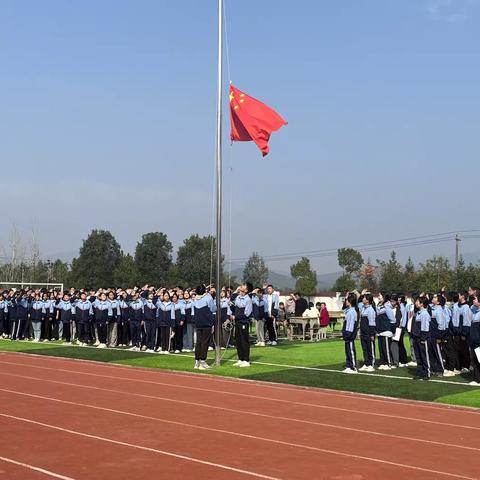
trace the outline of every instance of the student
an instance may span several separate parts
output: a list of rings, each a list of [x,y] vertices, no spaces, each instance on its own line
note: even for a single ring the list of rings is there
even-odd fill
[[[451,333],[451,343],[453,344],[448,347],[455,355],[455,362],[454,371],[455,375],[461,374],[460,359],[460,351],[461,329],[460,318],[459,295],[455,292],[452,297],[451,313],[449,325],[450,335]]]
[[[183,352],[193,352],[194,321],[194,313],[193,302],[189,291],[184,292],[183,304],[185,315],[184,326],[183,345],[184,347]]]
[[[133,292],[132,300],[129,304],[129,310],[128,314],[130,323],[130,334],[131,338],[132,346],[129,350],[135,351],[139,351],[141,342],[141,325],[144,319],[144,306],[143,302],[140,298],[138,292]]]
[[[468,292],[461,292],[459,295],[458,310],[459,318],[460,336],[458,340],[457,347],[459,354],[459,368],[462,373],[468,373],[470,368],[471,361],[468,340],[473,314],[468,303]]]
[[[235,331],[236,345],[238,360],[233,366],[246,367],[250,367],[250,355],[249,332],[250,317],[251,317],[253,308],[252,305],[252,301],[248,294],[248,288],[246,284],[244,284],[237,289],[238,295],[235,299],[234,314],[231,319],[235,322]]]
[[[470,328],[469,343],[471,355],[471,361],[473,372],[474,380],[470,382],[470,385],[475,385],[480,386],[480,364],[478,350],[480,347],[480,294],[476,292],[473,296],[473,307],[475,308],[475,312],[472,317],[471,327]]]
[[[396,309],[395,311],[396,327],[394,335],[396,334],[398,327],[400,330],[400,334],[397,340],[392,339],[391,347],[394,364],[398,367],[406,367],[408,362],[407,354],[404,343],[404,334],[407,329],[408,317],[406,298],[403,295],[396,298]]]
[[[90,338],[91,324],[94,315],[92,303],[88,300],[86,292],[82,292],[80,295],[80,299],[76,302],[74,306],[75,312],[75,317],[77,324],[77,331],[78,339],[80,346],[87,346],[90,342]]]
[[[378,337],[380,357],[379,362],[379,370],[390,370],[392,364],[390,352],[390,344],[389,339],[392,337],[391,322],[395,320],[390,301],[390,295],[384,295],[380,293],[379,296],[379,302],[376,311],[376,329]]]
[[[179,295],[175,293],[172,296],[172,314],[175,320],[174,327],[173,347],[174,353],[181,353],[183,350],[183,341],[184,325],[185,317],[184,302],[180,300]]]
[[[454,376],[453,370],[450,374],[450,370],[445,368],[443,357],[444,353],[444,345],[447,339],[448,325],[447,316],[445,312],[445,299],[441,294],[437,294],[432,297],[431,314],[431,329],[430,350],[432,371],[439,376]]]
[[[157,307],[154,302],[154,297],[153,293],[149,293],[147,299],[144,303],[144,307],[143,324],[145,331],[145,339],[146,351],[150,353],[154,353],[156,345],[156,329],[157,331],[156,319]]]
[[[252,315],[255,322],[256,330],[257,341],[255,346],[264,347],[265,345],[265,323],[266,321],[265,304],[262,290],[260,288],[256,288],[253,292],[252,299]]]
[[[42,329],[42,323],[43,323],[46,311],[45,310],[45,305],[41,298],[40,294],[38,292],[35,296],[35,301],[31,303],[29,314],[33,329],[34,337],[33,342],[40,342]]]
[[[0,297],[0,336],[3,338],[9,338],[10,332],[8,321],[8,306],[7,295],[4,291]]]
[[[110,304],[112,312],[112,316],[109,318],[107,326],[107,343],[109,347],[116,347],[118,342],[118,323],[120,322],[121,316],[120,303],[117,299],[113,290],[108,293],[108,301]]]
[[[106,293],[101,292],[99,297],[96,301],[93,306],[94,314],[94,320],[98,334],[98,338],[99,342],[98,348],[107,348],[107,326],[113,315],[111,303],[107,299]]]
[[[279,297],[278,293],[274,292],[273,286],[267,284],[266,293],[263,298],[264,304],[264,310],[266,325],[268,333],[269,339],[268,344],[273,346],[277,346],[277,341],[276,320],[278,316],[279,306]]]
[[[157,326],[159,327],[160,339],[160,348],[156,350],[161,354],[169,354],[171,349],[171,340],[175,323],[175,314],[174,305],[172,309],[172,304],[169,292],[165,291],[162,301],[159,301],[157,305]]]
[[[223,288],[220,293],[221,317],[222,328],[221,343],[221,349],[227,348],[229,344],[231,339],[231,330],[227,330],[224,326],[225,326],[227,321],[228,323],[232,314],[230,307],[230,301],[227,297],[226,291]]]
[[[195,294],[195,299],[193,300],[194,318],[196,335],[195,356],[195,362],[194,369],[205,370],[210,368],[206,362],[210,340],[212,333],[212,328],[214,324],[216,308],[215,303],[210,293],[206,293],[206,287],[202,285],[196,287]]]
[[[62,299],[57,306],[57,319],[59,330],[59,339],[63,338],[66,345],[67,344],[71,344],[71,324],[75,311],[70,299],[70,294],[67,292],[65,292]],[[60,332],[62,333],[60,337]]]
[[[328,338],[327,337],[327,327],[328,329],[330,323],[330,319],[328,311],[325,302],[320,302],[319,307],[319,316],[320,330],[319,334],[320,340]]]
[[[362,302],[359,306],[360,316],[360,338],[362,350],[363,350],[364,364],[359,370],[361,371],[372,372],[375,370],[375,344],[376,322],[376,318],[375,305],[373,296],[368,293],[361,296]]]
[[[407,322],[406,326],[406,330],[408,334],[410,342],[410,354],[411,360],[407,364],[408,367],[415,367],[417,366],[415,354],[413,346],[413,341],[411,336],[411,332],[412,326],[416,312],[415,302],[417,297],[412,297],[413,302],[406,303],[406,312],[407,316],[406,321]]]
[[[20,297],[16,303],[16,317],[17,323],[16,340],[24,340],[27,330],[28,326],[28,317],[29,309],[30,305],[28,299],[27,292],[22,290],[20,293]]]
[[[343,373],[356,374],[358,373],[357,369],[356,358],[355,340],[357,335],[358,327],[358,322],[359,312],[357,306],[357,296],[353,293],[349,293],[345,301],[345,318],[342,329],[342,337],[345,343],[346,367],[343,371]]]
[[[120,317],[118,323],[117,329],[118,345],[120,347],[125,347],[129,345],[130,341],[130,331],[129,314],[130,310],[129,303],[129,298],[127,292],[121,291],[119,297]]]
[[[431,319],[428,312],[429,302],[428,298],[423,296],[418,298],[416,301],[416,306],[418,310],[415,316],[412,326],[412,338],[414,346],[417,363],[417,379],[422,380],[429,380],[431,375],[430,361],[429,346],[429,342],[431,337],[430,332],[430,323]]]

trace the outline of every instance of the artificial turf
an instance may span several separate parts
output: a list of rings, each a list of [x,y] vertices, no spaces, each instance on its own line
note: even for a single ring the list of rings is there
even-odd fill
[[[306,342],[291,342],[284,340],[275,347],[252,347],[251,353],[252,367],[246,368],[233,367],[231,360],[236,359],[235,348],[222,351],[222,364],[209,370],[208,374],[299,385],[311,387],[318,387],[370,394],[467,406],[480,408],[480,388],[467,385],[472,378],[469,374],[424,382],[413,381],[415,368],[399,368],[389,371],[378,371],[374,374],[366,374],[350,375],[342,373],[344,358],[344,342],[337,340],[327,340],[316,343]],[[55,342],[46,343],[20,342],[13,342],[9,340],[0,340],[0,351],[19,352],[73,358],[153,368],[158,368],[203,373],[193,370],[193,354],[183,354],[166,356],[142,352],[134,352],[124,349],[109,349],[87,348],[65,345]],[[361,359],[361,349],[357,347],[357,351]],[[215,352],[209,352],[209,357],[213,358]]]

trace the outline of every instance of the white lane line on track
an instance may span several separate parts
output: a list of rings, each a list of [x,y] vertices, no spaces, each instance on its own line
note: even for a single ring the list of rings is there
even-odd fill
[[[0,461],[16,465],[34,471],[41,473],[48,476],[62,480],[76,480],[71,477],[66,476],[38,467],[25,463],[1,456],[0,457]]]

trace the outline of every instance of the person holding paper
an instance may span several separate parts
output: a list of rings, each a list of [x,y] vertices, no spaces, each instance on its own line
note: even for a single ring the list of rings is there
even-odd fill
[[[464,291],[459,293],[459,314],[460,336],[458,343],[459,361],[460,365],[459,366],[462,373],[468,373],[470,368],[471,361],[468,341],[473,314],[469,304],[468,303],[468,292]]]
[[[360,322],[360,338],[364,359],[364,365],[358,370],[362,371],[373,372],[375,369],[375,346],[376,324],[376,316],[374,299],[372,294],[366,293],[359,298]]]
[[[450,370],[446,369],[443,361],[444,345],[446,341],[446,337],[448,332],[447,327],[448,324],[444,306],[446,302],[442,294],[435,294],[432,299],[431,332],[430,349],[432,364],[432,369],[438,376],[453,376],[453,370],[450,374]]]
[[[378,339],[380,356],[379,369],[382,370],[390,370],[392,362],[391,360],[390,345],[389,339],[393,336],[391,328],[391,321],[395,322],[395,318],[393,312],[390,300],[390,296],[386,294],[384,295],[380,293],[379,296],[379,302],[377,306],[376,317],[376,328]]]
[[[418,310],[415,316],[412,326],[412,336],[417,363],[417,375],[416,379],[421,380],[429,380],[431,375],[429,348],[429,341],[431,337],[430,332],[430,316],[428,312],[429,302],[427,297],[421,296],[416,301],[416,306]]]
[[[346,367],[343,373],[356,374],[358,373],[357,369],[356,358],[355,340],[357,335],[359,311],[357,305],[357,297],[355,293],[349,293],[345,301],[345,319],[342,330],[342,337],[345,343],[346,363]]]

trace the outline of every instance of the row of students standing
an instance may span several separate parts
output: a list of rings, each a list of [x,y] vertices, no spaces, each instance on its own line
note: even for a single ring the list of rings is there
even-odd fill
[[[349,293],[345,300],[345,320],[342,333],[345,344],[346,364],[345,373],[355,373],[359,371],[374,372],[376,365],[376,343],[378,339],[379,353],[378,368],[382,370],[408,366],[417,367],[417,379],[427,380],[433,375],[448,377],[472,371],[474,379],[471,383],[480,385],[480,292],[474,291],[451,295],[451,301],[447,303],[447,296],[443,293],[415,297],[408,304],[404,296],[379,295],[379,303],[375,304],[373,296],[367,293],[358,296],[354,293]],[[365,364],[358,369],[355,346],[358,329]],[[404,335],[409,335],[411,350],[411,361],[409,361],[404,342]]]

